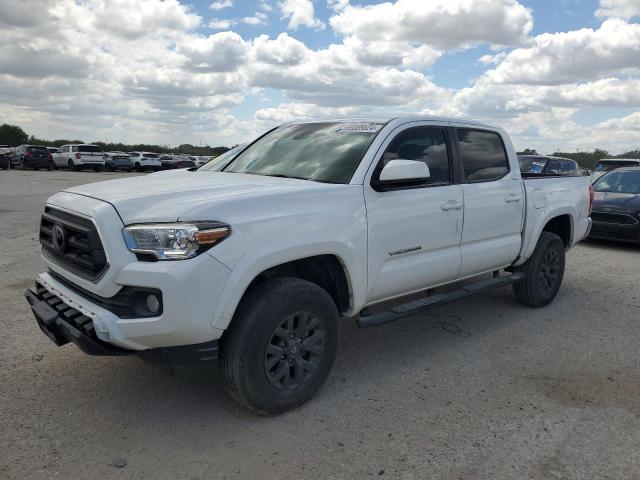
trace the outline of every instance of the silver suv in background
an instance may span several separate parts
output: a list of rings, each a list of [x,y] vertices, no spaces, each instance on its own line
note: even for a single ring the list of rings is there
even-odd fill
[[[105,163],[104,154],[99,146],[91,144],[71,144],[61,146],[58,152],[53,154],[53,160],[57,168],[66,167],[71,170],[76,171],[87,168],[93,168],[96,172],[105,167]]]
[[[134,169],[139,172],[146,170],[159,171],[161,167],[160,155],[156,153],[150,152],[131,152],[130,155],[131,164]]]

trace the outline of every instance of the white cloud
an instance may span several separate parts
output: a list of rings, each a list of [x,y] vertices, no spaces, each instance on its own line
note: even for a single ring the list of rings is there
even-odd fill
[[[210,37],[193,39],[184,42],[178,46],[178,51],[187,57],[186,65],[193,70],[203,72],[227,72],[236,70],[244,61],[247,54],[248,46],[246,42],[236,32],[221,32],[208,36]]]
[[[608,19],[597,30],[585,29],[569,32],[541,34],[535,38],[532,47],[512,50],[497,67],[486,74],[489,79],[497,83],[511,83],[553,85],[600,78],[627,69],[633,70],[637,73],[640,66],[640,24],[627,23],[619,19]]]
[[[254,58],[259,62],[274,65],[285,65],[290,66],[298,64],[303,60],[305,56],[310,55],[311,51],[307,48],[305,44],[291,37],[286,33],[282,33],[275,39],[271,41],[267,35],[261,35],[254,40],[253,45]]]
[[[210,28],[216,30],[226,30],[236,23],[235,20],[229,19],[220,19],[214,18],[209,21],[207,25]]]
[[[615,18],[630,19],[636,16],[640,16],[640,1],[636,0],[600,0],[600,7],[596,12],[596,16],[600,18],[615,17]]]
[[[312,0],[279,0],[279,6],[282,14],[282,18],[289,19],[288,26],[289,29],[296,30],[301,26],[316,29],[321,29],[325,28],[325,24],[316,18],[314,6]]]
[[[346,36],[353,36],[365,42],[375,41],[396,42],[414,42],[427,45],[439,49],[457,48],[480,44],[505,45],[512,45],[525,43],[533,25],[533,18],[531,12],[515,0],[398,0],[394,3],[388,2],[366,6],[346,6],[330,19],[330,23],[336,32]]]
[[[212,2],[209,8],[215,10],[219,10],[233,7],[233,0],[219,0],[221,1],[216,1]]]
[[[268,19],[267,15],[261,12],[256,12],[253,16],[249,16],[241,18],[241,22],[250,25],[263,25],[267,23],[267,19]]]

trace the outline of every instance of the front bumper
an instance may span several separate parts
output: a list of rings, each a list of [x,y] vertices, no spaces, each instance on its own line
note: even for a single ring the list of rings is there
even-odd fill
[[[83,313],[83,309],[72,307],[69,302],[47,290],[40,282],[36,282],[34,289],[30,289],[25,292],[25,297],[30,305],[39,327],[46,336],[57,346],[62,346],[72,342],[81,350],[88,355],[110,356],[131,355],[136,355],[171,369],[185,368],[208,361],[216,359],[218,354],[218,340],[195,344],[172,347],[160,347],[140,351],[121,348],[104,341],[99,338],[96,332],[94,321],[91,317]]]

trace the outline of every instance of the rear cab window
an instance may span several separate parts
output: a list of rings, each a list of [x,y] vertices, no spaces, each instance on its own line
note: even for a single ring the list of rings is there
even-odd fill
[[[99,146],[91,145],[79,145],[78,147],[78,151],[83,152],[89,153],[90,152],[96,152],[101,153],[102,151]]]
[[[487,182],[497,180],[505,176],[510,170],[507,154],[502,139],[498,133],[484,130],[467,128],[458,128],[457,133],[462,157],[465,179],[466,183]]]

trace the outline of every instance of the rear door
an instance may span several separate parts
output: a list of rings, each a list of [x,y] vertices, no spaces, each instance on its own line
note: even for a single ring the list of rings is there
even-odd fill
[[[380,155],[374,162],[375,169],[366,177],[364,188],[368,226],[368,301],[378,301],[450,281],[457,277],[460,267],[460,244],[463,206],[462,187],[454,181],[453,154],[450,132],[445,126],[432,122],[413,122],[407,125],[399,127],[386,139],[380,150]],[[425,161],[432,175],[426,185],[403,187],[381,191],[374,186],[384,165],[394,159]]]
[[[492,270],[509,265],[516,259],[520,250],[524,207],[523,187],[519,172],[511,171],[510,165],[516,165],[517,160],[510,161],[501,135],[493,131],[470,127],[454,125],[456,134],[459,158],[463,172],[464,220],[461,244],[461,277],[468,276]]]

